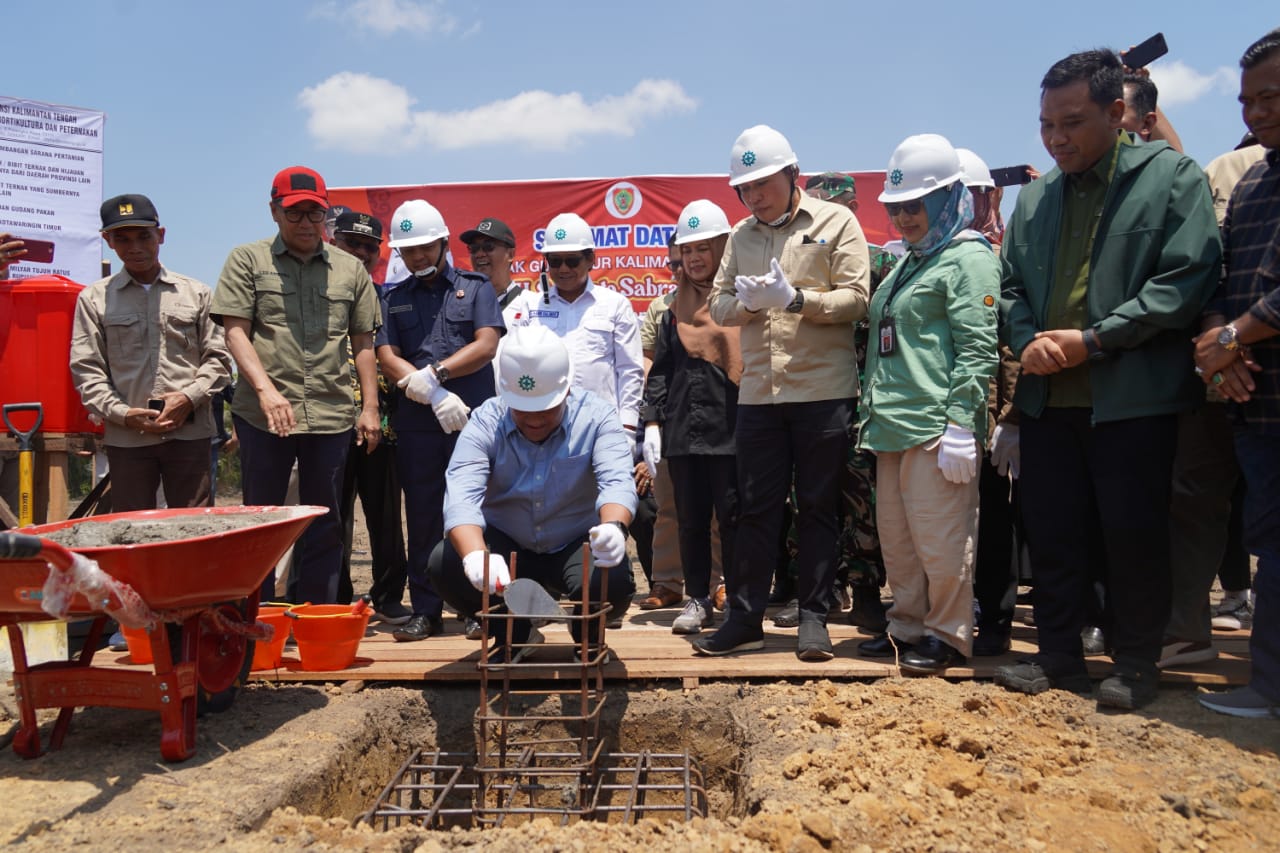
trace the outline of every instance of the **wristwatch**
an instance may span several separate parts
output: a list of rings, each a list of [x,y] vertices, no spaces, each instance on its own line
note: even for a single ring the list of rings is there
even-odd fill
[[[1233,323],[1228,323],[1219,332],[1217,338],[1217,343],[1225,350],[1231,352],[1237,350],[1239,346],[1238,337],[1238,331]]]
[[[431,364],[431,367],[437,378],[440,383],[446,382],[450,377],[450,372],[441,362],[437,361]]]
[[[629,536],[629,529],[628,525],[621,521],[615,520],[611,520],[603,523],[617,526],[623,532],[624,539]]]
[[[785,307],[785,311],[791,313],[801,313],[804,303],[804,296],[803,291],[797,288],[793,300]]]
[[[1093,360],[1100,360],[1105,358],[1105,353],[1102,349],[1095,330],[1092,328],[1085,328],[1082,333],[1083,342],[1086,349],[1088,359]]]

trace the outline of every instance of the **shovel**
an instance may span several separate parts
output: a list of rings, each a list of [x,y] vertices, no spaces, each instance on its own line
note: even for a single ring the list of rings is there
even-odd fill
[[[5,404],[0,412],[5,426],[17,437],[19,444],[19,505],[18,512],[19,526],[30,526],[34,520],[34,449],[32,445],[32,438],[41,426],[43,418],[43,407],[41,403]],[[36,416],[33,426],[27,431],[20,430],[13,425],[10,415],[18,412],[34,412]]]
[[[519,617],[532,619],[563,618],[566,614],[559,604],[537,581],[527,578],[516,578],[502,590],[503,600],[509,613]]]

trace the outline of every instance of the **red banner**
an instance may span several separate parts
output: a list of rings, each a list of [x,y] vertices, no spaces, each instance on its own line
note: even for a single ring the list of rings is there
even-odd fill
[[[748,215],[724,175],[671,176],[434,184],[363,188],[329,188],[330,203],[369,213],[381,221],[388,236],[395,230],[391,218],[396,208],[405,201],[422,198],[439,208],[449,228],[454,262],[469,269],[469,258],[458,236],[489,216],[509,224],[517,242],[512,278],[523,286],[536,290],[542,263],[542,235],[546,225],[557,213],[576,212],[593,228],[597,248],[592,280],[628,295],[637,311],[643,311],[651,299],[675,287],[667,267],[667,243],[682,207],[699,198],[710,199],[724,209],[731,223]],[[853,173],[862,205],[857,215],[869,242],[881,244],[891,239],[888,219],[881,205],[874,201],[883,187],[883,172]],[[375,279],[384,278],[390,251],[385,242]]]

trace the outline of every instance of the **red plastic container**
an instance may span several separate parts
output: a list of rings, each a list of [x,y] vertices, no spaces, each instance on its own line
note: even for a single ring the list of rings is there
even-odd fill
[[[290,607],[291,614],[296,617],[293,621],[293,634],[297,644],[302,669],[308,671],[334,671],[346,669],[355,662],[360,641],[364,636],[371,612],[368,608],[357,614],[352,612],[352,605],[308,605]]]
[[[148,632],[146,628],[132,628],[121,626],[121,630],[126,640],[130,658],[133,664],[151,664],[154,659]]]
[[[259,607],[257,620],[272,625],[275,632],[270,642],[258,641],[255,645],[251,671],[257,671],[280,668],[284,646],[290,633],[291,621],[285,614],[289,607],[264,605]]]
[[[46,275],[14,280],[0,280],[0,404],[40,402],[43,406],[43,422],[39,431],[47,433],[102,433],[102,427],[91,422],[75,388],[69,367],[69,354],[75,305],[83,286],[63,276]],[[34,415],[15,415],[15,427],[28,429]]]

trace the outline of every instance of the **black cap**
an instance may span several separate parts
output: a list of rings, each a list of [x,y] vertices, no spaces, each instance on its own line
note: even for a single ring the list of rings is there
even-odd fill
[[[131,226],[139,227],[158,226],[158,214],[152,202],[146,196],[138,194],[127,194],[114,197],[104,202],[100,209],[103,232]]]
[[[381,222],[370,214],[356,211],[348,210],[342,213],[336,218],[333,229],[333,233],[347,233],[359,235],[375,239],[380,243],[383,238],[383,228]]]
[[[516,242],[513,232],[503,221],[493,218],[485,218],[473,229],[464,232],[459,236],[464,244],[468,244],[482,237],[490,237],[512,248],[516,248]]]

